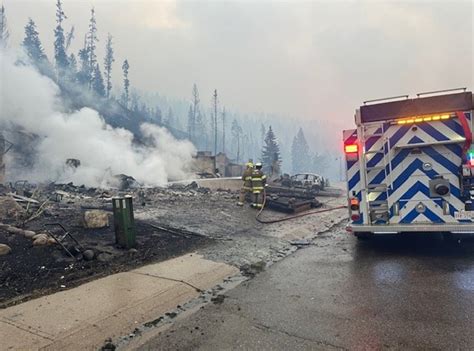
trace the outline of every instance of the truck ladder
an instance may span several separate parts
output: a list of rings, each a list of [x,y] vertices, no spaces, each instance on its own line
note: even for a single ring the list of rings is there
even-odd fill
[[[389,140],[385,135],[386,132],[384,123],[372,124],[366,126],[362,126],[362,136],[361,136],[363,148],[362,153],[362,161],[365,174],[364,180],[364,184],[366,191],[366,199],[369,223],[374,224],[385,224],[389,222],[389,207],[388,203],[389,189],[388,177],[390,173],[386,171],[390,166],[390,149]],[[380,137],[370,149],[366,151],[366,144],[369,138]],[[371,178],[383,172],[383,180],[379,183],[371,183]],[[382,155],[382,159],[375,165],[369,166],[369,162],[378,155]]]

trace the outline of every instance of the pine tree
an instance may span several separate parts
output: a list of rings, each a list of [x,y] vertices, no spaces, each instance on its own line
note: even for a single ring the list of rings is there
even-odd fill
[[[89,88],[92,89],[94,77],[94,73],[97,62],[96,49],[96,44],[98,41],[97,32],[97,28],[94,7],[91,10],[91,16],[89,24],[89,31],[87,34],[87,45],[88,63],[90,75]]]
[[[294,137],[291,149],[292,167],[293,173],[297,173],[308,172],[311,168],[311,158],[309,152],[309,148],[303,132],[302,128],[300,128],[296,136]]]
[[[200,111],[199,104],[200,102],[198,89],[196,84],[193,84],[192,95],[192,102],[190,108],[188,112],[188,119],[187,128],[189,139],[194,143],[196,143],[200,137],[197,124],[197,121],[200,117]]]
[[[9,31],[8,31],[6,14],[4,6],[2,5],[0,9],[0,49],[2,48],[6,48],[8,44],[9,35]]]
[[[274,163],[279,167],[281,163],[280,149],[275,135],[270,125],[264,140],[264,145],[262,151],[262,157],[263,171],[269,175],[272,171],[272,167]]]
[[[312,157],[312,169],[319,174],[327,174],[327,169],[329,165],[330,167],[329,161],[329,157],[325,154],[321,154],[315,153]]]
[[[72,26],[70,31],[67,33],[66,37],[66,41],[65,48],[66,54],[75,36],[75,28],[76,27]]]
[[[201,149],[204,150],[209,150],[210,146],[209,144],[210,142],[209,137],[210,139],[210,134],[208,129],[209,125],[207,117],[205,111],[200,111],[198,118],[196,122],[197,126],[197,128],[200,132],[201,138]]]
[[[176,122],[173,111],[171,107],[169,107],[167,114],[165,125],[170,128],[177,128]]]
[[[199,112],[196,116],[195,124],[196,128],[196,144],[199,149],[206,149],[207,147],[207,133],[205,119],[205,115],[200,110]]]
[[[128,107],[129,101],[129,92],[130,82],[128,78],[129,70],[129,65],[128,60],[123,61],[122,69],[123,73],[124,89],[122,96],[122,101],[125,106]]]
[[[162,113],[161,109],[157,106],[154,111],[153,116],[154,114],[154,120],[158,125],[162,125],[163,123]]]
[[[75,56],[72,52],[68,59],[69,66],[68,69],[68,80],[72,82],[74,82],[76,81],[77,73],[77,61]]]
[[[194,143],[194,135],[195,131],[194,114],[193,107],[192,103],[189,107],[188,114],[188,124],[187,128],[188,138],[190,141]]]
[[[236,162],[238,163],[240,162],[241,146],[241,136],[243,131],[241,127],[236,119],[234,119],[232,123],[231,130],[234,141],[234,145],[237,145],[236,156]]]
[[[35,22],[30,18],[27,25],[25,27],[25,37],[22,44],[28,56],[36,65],[43,64],[47,61],[47,56],[45,55],[43,47],[40,40],[38,31],[37,31]]]
[[[107,39],[106,46],[106,52],[104,60],[104,64],[106,83],[106,97],[109,98],[110,96],[110,92],[112,88],[111,79],[111,74],[113,62],[115,61],[114,57],[114,53],[112,43],[112,37],[109,32]]]
[[[98,64],[97,63],[94,72],[93,89],[95,93],[102,97],[104,97],[106,93],[105,88],[105,87],[101,72]]]
[[[87,85],[88,85],[92,78],[92,73],[90,69],[89,62],[89,56],[87,42],[87,34],[84,39],[84,47],[79,51],[78,55],[81,63],[81,67],[78,73],[77,74],[77,80],[80,84]]]
[[[54,43],[54,52],[56,71],[58,82],[62,76],[63,77],[67,69],[69,64],[68,59],[66,52],[65,45],[65,38],[64,31],[62,27],[62,22],[67,18],[62,8],[62,4],[61,0],[57,0],[56,7],[56,21],[57,25],[54,31],[55,40]]]

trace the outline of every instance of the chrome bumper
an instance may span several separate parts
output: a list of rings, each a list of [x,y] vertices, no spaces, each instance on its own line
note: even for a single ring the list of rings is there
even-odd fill
[[[376,234],[394,234],[406,232],[449,232],[457,234],[474,234],[474,223],[466,223],[464,224],[400,224],[378,225],[359,225],[349,224],[345,227],[347,231],[356,233],[361,232],[368,232]]]

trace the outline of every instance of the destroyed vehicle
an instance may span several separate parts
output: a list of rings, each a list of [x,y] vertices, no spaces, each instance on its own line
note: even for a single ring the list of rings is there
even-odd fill
[[[302,173],[300,174],[296,174],[290,177],[290,176],[286,174],[282,177],[280,181],[281,185],[287,187],[302,188],[310,190],[314,190],[316,191],[323,190],[325,185],[325,181],[323,177],[317,174],[311,173]]]

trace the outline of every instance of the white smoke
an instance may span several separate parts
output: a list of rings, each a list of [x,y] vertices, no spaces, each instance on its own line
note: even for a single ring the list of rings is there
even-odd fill
[[[123,173],[134,177],[137,181],[146,185],[163,185],[169,180],[185,179],[195,151],[194,147],[189,141],[178,141],[165,129],[153,124],[142,124],[141,129],[151,146],[134,146],[132,133],[125,129],[113,128],[104,121],[97,111],[87,108],[68,114],[62,112],[58,86],[50,79],[40,74],[34,69],[28,66],[14,64],[13,54],[0,52],[0,128],[19,127],[28,133],[38,135],[40,141],[36,149],[37,155],[33,169],[20,176],[31,181],[47,181],[72,182],[89,186],[105,186],[110,180],[110,176]],[[79,159],[82,164],[74,170],[64,164],[70,158]]]

